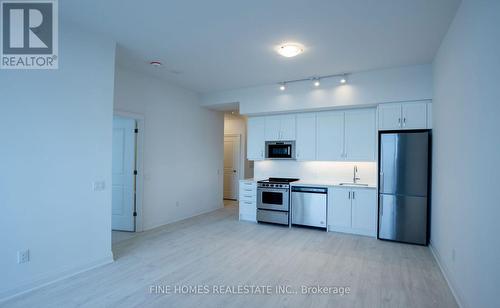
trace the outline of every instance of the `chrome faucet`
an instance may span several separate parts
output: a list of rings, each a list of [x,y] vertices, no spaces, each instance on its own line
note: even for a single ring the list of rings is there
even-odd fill
[[[360,181],[360,179],[357,174],[358,173],[358,169],[357,165],[354,165],[353,178],[353,183],[355,183],[356,184],[359,179]]]

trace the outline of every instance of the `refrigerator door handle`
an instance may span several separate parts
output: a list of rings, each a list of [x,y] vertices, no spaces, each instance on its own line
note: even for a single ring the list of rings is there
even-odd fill
[[[380,198],[380,216],[383,216],[383,200],[384,199]]]
[[[380,172],[380,190],[381,192],[385,191],[383,190],[384,186],[384,173],[382,172]]]

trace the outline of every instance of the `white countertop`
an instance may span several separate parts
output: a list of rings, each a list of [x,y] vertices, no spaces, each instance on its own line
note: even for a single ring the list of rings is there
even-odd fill
[[[368,186],[350,185],[340,185],[340,184],[345,182],[337,181],[329,181],[299,180],[300,181],[293,182],[292,181],[291,186],[310,186],[331,187],[339,187],[360,188],[367,188],[374,189],[377,187],[376,184],[372,184],[368,183]]]
[[[311,186],[328,187],[339,187],[360,188],[366,188],[373,189],[377,188],[376,184],[368,183],[368,186],[350,185],[340,185],[340,184],[345,182],[339,181],[331,181],[319,180],[321,181],[313,180],[298,180],[300,181],[293,182],[292,181],[291,186],[308,186],[313,187]],[[248,178],[240,181],[251,181],[255,182],[259,181],[253,178]]]

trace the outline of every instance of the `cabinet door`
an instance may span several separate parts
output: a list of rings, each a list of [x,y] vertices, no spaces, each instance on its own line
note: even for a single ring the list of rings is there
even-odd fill
[[[317,149],[317,160],[322,161],[337,161],[344,160],[344,112],[322,112],[317,114],[317,137],[316,141]]]
[[[350,189],[346,188],[334,188],[332,201],[329,208],[329,219],[328,223],[333,227],[347,228],[351,228],[351,208]]]
[[[248,160],[263,160],[265,153],[265,117],[248,117],[247,142],[247,154]]]
[[[316,114],[312,113],[308,114],[301,114],[297,115],[297,119],[296,126],[297,124],[296,147],[296,156],[297,160],[316,160]]]
[[[403,129],[423,129],[427,128],[427,102],[418,102],[416,103],[404,103],[402,108],[403,120],[402,125]]]
[[[375,189],[352,189],[352,225],[353,231],[357,233],[367,235],[374,236],[376,235],[377,207],[377,198]]]
[[[280,126],[281,128],[281,132],[280,139],[283,140],[296,140],[296,116],[294,115],[288,115],[284,116],[281,116]]]
[[[382,104],[378,106],[378,122],[379,130],[396,130],[401,128],[402,122],[402,112],[400,103],[392,103],[388,104]]]
[[[429,103],[427,105],[427,127],[428,129],[432,129],[432,105],[433,104]]]
[[[375,109],[358,109],[360,110],[345,111],[345,151],[347,160],[356,161],[375,161],[376,137],[376,113]]]
[[[268,141],[273,141],[280,140],[281,130],[281,116],[269,116],[265,117],[265,140]]]

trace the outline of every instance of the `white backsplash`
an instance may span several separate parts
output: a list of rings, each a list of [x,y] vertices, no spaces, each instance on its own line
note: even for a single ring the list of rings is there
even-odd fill
[[[291,177],[300,178],[301,180],[318,182],[322,181],[335,182],[352,182],[353,178],[353,169],[356,164],[358,167],[358,175],[360,183],[376,184],[377,180],[377,169],[376,162],[340,162],[318,161],[304,161],[269,160],[265,161],[255,161],[254,166],[254,178],[258,180],[270,177]]]

